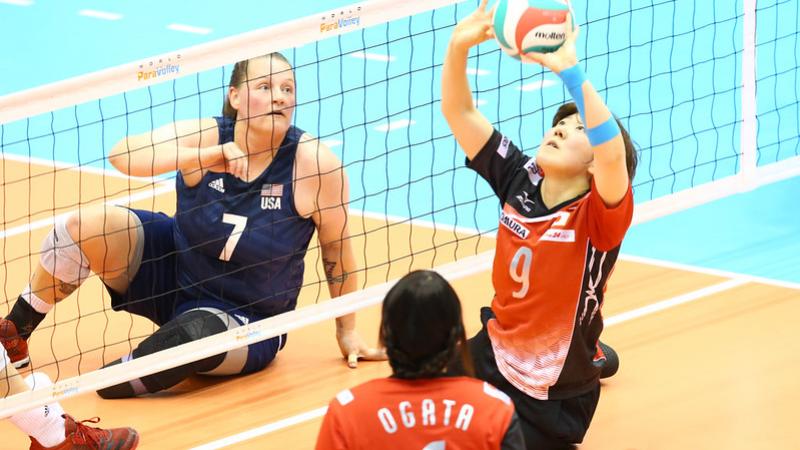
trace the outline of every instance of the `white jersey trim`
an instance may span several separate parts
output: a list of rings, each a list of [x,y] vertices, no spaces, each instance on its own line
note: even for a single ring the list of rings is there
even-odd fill
[[[509,396],[486,382],[483,382],[483,390],[485,394],[491,397],[502,401],[507,405],[511,405],[511,400]]]
[[[344,406],[350,403],[354,400],[354,396],[351,390],[347,389],[345,389],[337,394],[336,397],[337,401],[343,406]]]

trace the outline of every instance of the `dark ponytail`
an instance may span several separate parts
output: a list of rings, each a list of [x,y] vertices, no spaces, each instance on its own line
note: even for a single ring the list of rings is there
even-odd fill
[[[468,374],[472,373],[462,316],[461,306],[457,295],[449,283],[440,275],[433,271],[414,271],[403,277],[387,294],[383,303],[380,338],[385,347],[395,377],[406,379],[429,378],[447,375],[446,368],[453,367],[459,354],[463,366]]]

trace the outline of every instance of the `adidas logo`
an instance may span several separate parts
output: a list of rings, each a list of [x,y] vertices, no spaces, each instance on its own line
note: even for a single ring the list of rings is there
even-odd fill
[[[219,179],[212,180],[208,185],[209,187],[222,193],[225,193],[223,178],[217,178]]]

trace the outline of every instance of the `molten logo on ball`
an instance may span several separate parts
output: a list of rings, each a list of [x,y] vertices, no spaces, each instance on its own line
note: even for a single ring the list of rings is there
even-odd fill
[[[561,46],[566,36],[567,18],[569,11],[569,6],[565,1],[553,0],[499,0],[493,10],[493,26],[495,36],[501,48],[510,55],[518,59],[520,54],[535,52],[553,52]]]

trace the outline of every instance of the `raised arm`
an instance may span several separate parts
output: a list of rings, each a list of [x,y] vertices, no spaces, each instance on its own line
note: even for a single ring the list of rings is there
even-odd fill
[[[211,169],[228,172],[241,177],[246,177],[246,158],[239,158],[243,153],[232,142],[223,146],[218,145],[219,134],[215,120],[210,118],[197,120],[188,120],[175,122],[141,134],[125,137],[113,146],[108,157],[111,164],[124,174],[144,177],[153,176],[174,171],[180,171],[189,185],[194,180],[198,181],[202,176],[202,171]],[[231,162],[226,165],[226,155]]]
[[[442,112],[455,138],[466,155],[470,160],[474,158],[491,136],[493,127],[474,105],[472,94],[466,74],[468,53],[470,48],[492,37],[491,24],[491,13],[486,10],[487,0],[482,0],[478,9],[458,23],[452,34],[446,53],[442,70],[442,100],[441,104]]]
[[[322,259],[330,295],[335,298],[358,290],[357,269],[350,239],[348,218],[349,186],[347,175],[338,158],[320,140],[304,138],[301,145],[314,147],[306,155],[316,155],[304,164],[315,167],[310,177],[307,169],[299,182],[305,184],[302,195],[311,195],[315,203],[313,209],[312,218],[316,224]],[[348,365],[355,369],[358,359],[377,360],[386,359],[385,353],[378,349],[368,347],[356,331],[356,314],[352,313],[336,318],[336,338],[343,356],[347,358]]]
[[[619,204],[629,189],[630,180],[627,172],[625,146],[621,132],[616,120],[579,65],[575,45],[579,30],[576,25],[573,29],[568,28],[565,43],[554,53],[531,53],[522,56],[523,61],[536,62],[548,68],[560,77],[573,97],[577,106],[594,154],[593,165],[590,169],[599,195],[608,207],[613,207]],[[568,22],[573,19],[569,15]]]

